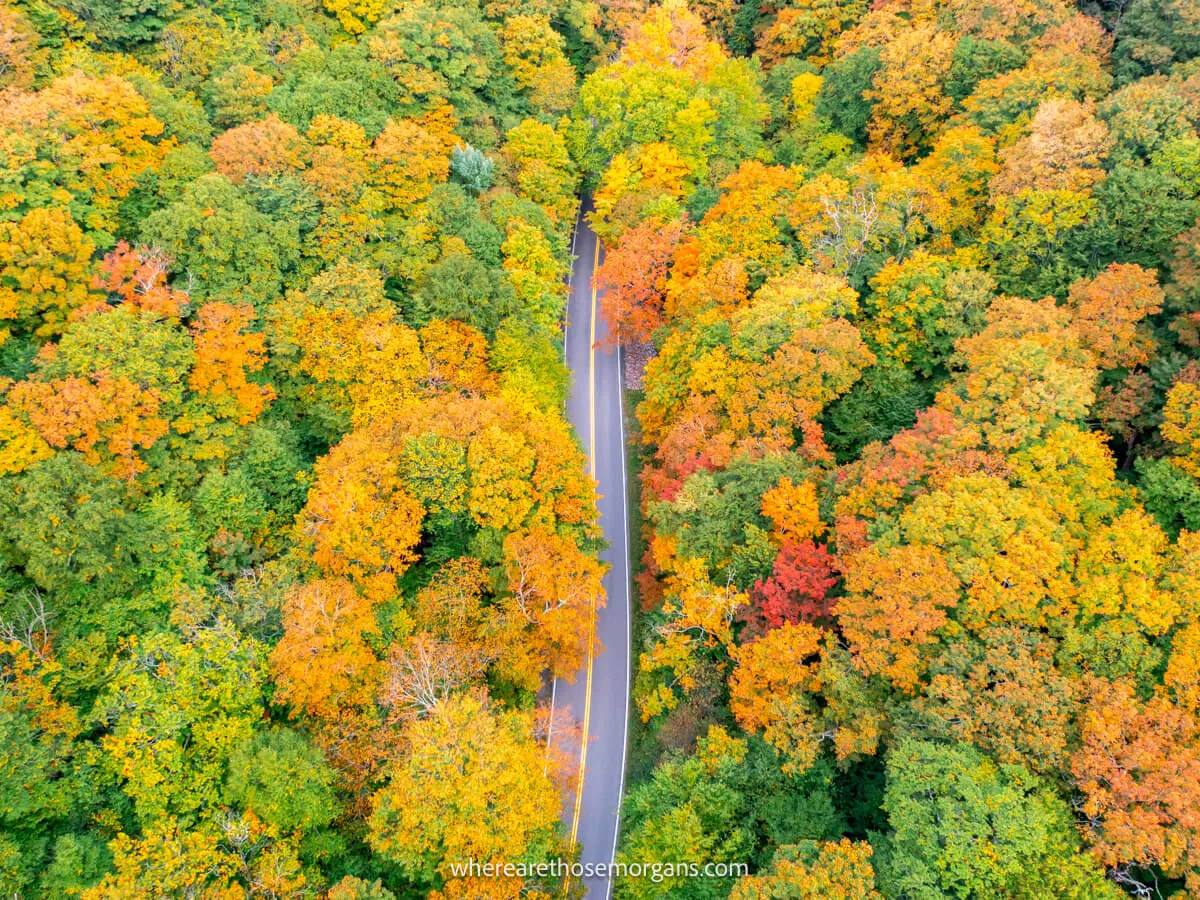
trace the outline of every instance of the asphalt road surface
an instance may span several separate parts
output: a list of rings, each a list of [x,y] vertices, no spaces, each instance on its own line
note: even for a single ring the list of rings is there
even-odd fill
[[[590,652],[573,683],[560,680],[553,685],[553,701],[557,710],[567,710],[582,726],[586,736],[578,752],[582,767],[565,800],[564,819],[568,831],[580,845],[581,863],[610,863],[615,856],[627,739],[630,664],[630,581],[627,502],[620,362],[616,351],[603,349],[605,326],[591,281],[600,254],[598,238],[581,216],[577,225],[565,340],[566,361],[572,376],[567,412],[590,460],[591,473],[598,483],[599,523],[609,547],[600,556],[610,567],[603,580],[608,602],[597,613],[594,652]],[[613,888],[606,879],[584,879],[589,900],[607,900]]]

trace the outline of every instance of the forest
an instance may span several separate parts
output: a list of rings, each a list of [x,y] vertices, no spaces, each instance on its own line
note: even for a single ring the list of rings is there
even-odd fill
[[[567,420],[562,331],[579,199],[605,249],[595,280],[603,317],[626,356],[636,538],[633,722],[617,861],[749,863],[742,878],[618,879],[618,900],[1196,900],[1200,894],[1200,7],[1192,0],[178,0],[0,0],[0,895],[43,900],[326,898],[330,900],[545,900],[582,893],[563,879],[460,877],[461,860],[541,863],[577,853],[560,818],[573,771],[544,683],[579,670],[605,570],[588,458]]]

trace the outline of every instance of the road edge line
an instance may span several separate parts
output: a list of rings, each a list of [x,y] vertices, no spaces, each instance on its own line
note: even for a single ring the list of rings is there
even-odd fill
[[[625,547],[624,559],[626,582],[626,616],[628,656],[626,670],[625,713],[622,748],[621,773],[610,863],[615,863],[619,838],[626,777],[628,741],[630,729],[632,667],[633,663],[632,632],[632,580],[631,547],[629,533],[628,456],[624,424],[625,414],[622,346],[617,345],[618,363],[617,372],[620,409],[619,424],[622,452],[622,504]],[[611,900],[614,884],[610,869],[606,900]]]

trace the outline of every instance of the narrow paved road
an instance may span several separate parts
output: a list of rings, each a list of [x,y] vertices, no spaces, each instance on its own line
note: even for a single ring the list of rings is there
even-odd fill
[[[598,238],[581,216],[577,225],[565,344],[567,362],[572,378],[567,411],[589,457],[592,473],[598,482],[600,525],[609,546],[600,556],[610,567],[603,581],[608,603],[597,614],[595,638],[598,642],[573,683],[559,681],[553,686],[556,709],[567,710],[583,727],[586,736],[580,752],[581,774],[567,798],[563,814],[568,830],[581,847],[581,863],[610,863],[615,856],[627,737],[630,660],[630,581],[627,500],[619,354],[599,348],[605,337],[605,325],[598,311],[592,276],[600,254]],[[603,878],[584,879],[588,900],[607,900],[613,887]]]

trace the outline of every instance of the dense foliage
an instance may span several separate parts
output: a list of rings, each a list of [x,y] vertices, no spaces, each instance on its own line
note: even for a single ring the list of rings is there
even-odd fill
[[[452,878],[447,863],[468,858],[537,861],[568,854],[558,821],[565,772],[545,741],[550,725],[536,698],[545,673],[575,673],[600,589],[593,486],[564,417],[560,332],[578,175],[557,120],[575,101],[576,72],[567,53],[585,58],[607,46],[593,13],[575,5],[343,2],[17,2],[0,5],[0,720],[0,895],[50,898],[482,896],[498,889]],[[551,883],[507,886],[532,897]]]
[[[1200,17],[1192,0],[794,0],[760,3],[665,0],[0,0],[0,893],[25,897],[535,900],[562,893],[554,880],[455,878],[456,860],[538,862],[571,854],[559,817],[570,769],[538,692],[545,676],[578,670],[601,581],[593,486],[565,415],[560,335],[571,228],[581,187],[594,196],[603,310],[623,344],[652,357],[635,404],[643,529],[634,707],[640,720],[623,814],[621,860],[750,863],[743,879],[624,879],[621,898],[956,900],[1200,896]]]
[[[1194,4],[1147,2],[1076,8],[1062,1],[822,2],[687,7],[668,0],[631,25],[620,55],[585,78],[568,142],[596,193],[595,223],[609,247],[599,274],[606,314],[627,343],[649,346],[644,392],[636,396],[645,543],[635,700],[643,724],[633,763],[639,781],[626,800],[624,858],[754,860],[756,873],[735,883],[623,881],[617,895],[632,898],[1065,898],[1197,896],[1200,886],[1200,697],[1197,648],[1200,631],[1200,281],[1200,20]],[[777,821],[769,810],[804,797]]]

